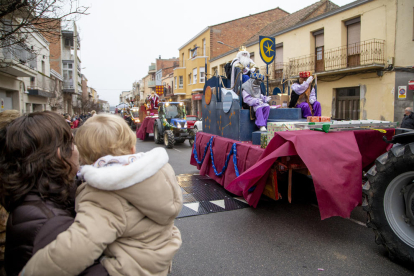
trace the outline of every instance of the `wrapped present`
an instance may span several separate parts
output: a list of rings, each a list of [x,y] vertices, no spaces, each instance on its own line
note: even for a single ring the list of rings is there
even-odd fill
[[[286,131],[292,131],[301,130],[301,128],[295,127],[295,124],[299,122],[268,122],[267,125],[267,145],[274,136],[275,132]]]
[[[317,116],[308,116],[307,118],[307,122],[319,122],[321,121],[321,117]]]
[[[266,148],[268,144],[267,139],[268,138],[267,133],[261,133],[261,148],[265,149]]]
[[[325,116],[321,116],[320,118],[320,122],[330,122],[331,121],[330,117]]]
[[[277,171],[275,165],[273,165],[270,170],[270,172],[268,178],[266,182],[266,185],[263,192],[264,195],[274,200],[278,200],[282,198],[278,190],[277,173]]]

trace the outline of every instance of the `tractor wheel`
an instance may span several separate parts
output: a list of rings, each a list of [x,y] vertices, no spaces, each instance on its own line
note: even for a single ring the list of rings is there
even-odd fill
[[[375,165],[367,172],[368,180],[363,187],[364,201],[362,206],[368,215],[367,226],[373,229],[376,243],[384,246],[387,250],[390,257],[414,263],[414,143],[410,144],[395,146],[388,152],[377,158]]]
[[[164,133],[164,143],[167,148],[173,148],[174,146],[175,140],[173,132],[170,130],[165,130]]]
[[[193,138],[189,138],[189,142],[191,146],[193,146],[196,133],[197,133],[197,129],[193,129],[189,131],[189,136]]]
[[[162,138],[162,134],[160,133],[159,132],[158,126],[156,122],[154,125],[154,142],[157,144],[162,144],[163,140]]]

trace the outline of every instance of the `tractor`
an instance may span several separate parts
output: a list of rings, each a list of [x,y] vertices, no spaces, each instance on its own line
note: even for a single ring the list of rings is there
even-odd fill
[[[164,143],[167,148],[173,148],[175,143],[184,143],[187,138],[191,146],[193,145],[195,137],[196,132],[192,129],[188,130],[187,127],[185,108],[182,102],[161,102],[158,106],[158,117],[155,121],[154,126],[154,139],[155,143],[159,144]]]

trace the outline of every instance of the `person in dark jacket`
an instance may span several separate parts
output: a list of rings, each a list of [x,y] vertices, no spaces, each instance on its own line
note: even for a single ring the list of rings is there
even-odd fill
[[[404,116],[401,124],[401,128],[405,128],[414,129],[414,115],[411,108],[410,107],[406,107],[404,111]]]
[[[70,127],[61,116],[53,112],[34,112],[28,115],[19,117],[0,130],[0,203],[9,213],[6,231],[5,268],[8,276],[18,275],[28,261],[37,251],[56,239],[57,235],[66,230],[74,221],[75,214],[74,207],[74,199],[77,186],[74,181],[79,165],[79,153],[73,142],[73,138]],[[93,266],[84,271],[81,275],[109,275],[100,263],[96,262]]]

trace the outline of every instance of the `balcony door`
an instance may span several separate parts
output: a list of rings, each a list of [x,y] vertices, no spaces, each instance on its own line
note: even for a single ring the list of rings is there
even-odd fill
[[[355,18],[344,23],[347,27],[347,67],[355,67],[360,65],[360,39],[361,29],[360,18]]]
[[[278,80],[283,78],[283,44],[279,44],[281,45],[276,45],[276,49],[275,66],[275,79]]]
[[[318,72],[322,72],[325,70],[324,57],[324,30],[321,30],[314,33],[315,39],[315,54],[316,52],[315,59],[315,71]]]

